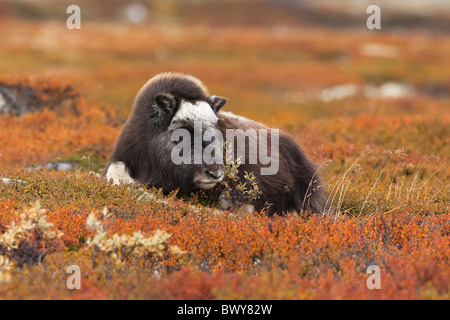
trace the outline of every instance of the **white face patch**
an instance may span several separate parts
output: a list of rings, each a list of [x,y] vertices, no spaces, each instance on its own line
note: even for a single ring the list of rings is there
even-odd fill
[[[212,127],[217,125],[218,118],[208,103],[204,101],[198,101],[194,103],[182,100],[179,108],[172,120],[171,126],[180,121],[187,121],[191,122],[200,121],[203,125],[207,127]]]

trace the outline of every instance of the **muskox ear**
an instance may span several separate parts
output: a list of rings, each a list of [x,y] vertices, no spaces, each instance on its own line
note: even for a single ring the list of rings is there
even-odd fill
[[[209,102],[213,110],[213,111],[217,113],[225,104],[227,101],[227,99],[226,98],[213,95],[214,96],[209,97]]]
[[[170,114],[172,114],[176,107],[176,101],[174,96],[170,94],[166,93],[168,94],[160,94],[155,97],[155,100],[158,107],[167,112]]]

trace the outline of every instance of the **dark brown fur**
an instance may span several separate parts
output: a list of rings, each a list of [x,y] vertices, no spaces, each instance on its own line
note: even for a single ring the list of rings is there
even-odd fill
[[[255,164],[249,164],[249,157],[248,146],[260,142],[249,139],[247,141],[245,153],[246,157],[245,161],[239,166],[239,173],[243,182],[243,171],[253,172],[256,177],[256,181],[261,192],[261,196],[253,203],[257,211],[264,210],[269,214],[306,210],[310,210],[315,213],[323,211],[325,205],[326,199],[325,189],[317,171],[318,168],[311,162],[303,151],[290,136],[280,131],[279,138],[279,171],[274,175],[261,175],[260,170],[263,165],[259,163]],[[219,112],[219,127],[224,137],[226,137],[226,129],[268,129],[268,140],[269,144],[267,149],[271,151],[270,140],[270,129],[260,123],[240,117],[224,112]],[[236,146],[236,141],[228,141]],[[237,150],[234,151],[236,156]]]
[[[195,78],[180,74],[172,73],[164,73],[153,78],[140,90],[137,96],[130,116],[120,134],[107,167],[114,162],[121,161],[125,163],[131,177],[143,184],[160,188],[167,192],[179,189],[181,194],[187,194],[195,190],[192,180],[195,171],[200,170],[203,165],[175,165],[171,160],[171,150],[174,144],[170,139],[170,133],[167,128],[173,116],[176,112],[181,99],[191,101],[208,100],[209,96],[202,84]],[[169,94],[177,98],[176,105],[172,108],[159,108],[156,103],[156,97],[162,94]]]
[[[171,149],[174,145],[170,138],[170,133],[167,128],[177,110],[177,105],[181,99],[192,101],[202,100],[208,102],[219,118],[218,126],[225,138],[227,129],[269,129],[260,123],[230,114],[226,112],[218,112],[226,100],[219,97],[210,96],[204,86],[196,78],[180,74],[166,73],[153,78],[141,89],[136,98],[132,112],[123,129],[117,141],[108,166],[112,163],[119,161],[123,161],[128,169],[131,177],[143,184],[160,188],[167,192],[178,189],[184,195],[196,190],[191,180],[193,173],[201,169],[202,165],[175,165],[171,160]],[[293,139],[284,133],[280,133],[279,150],[279,172],[273,175],[260,175],[261,165],[243,163],[239,168],[241,180],[244,171],[255,173],[257,183],[262,194],[253,204],[258,212],[264,209],[269,214],[305,210],[309,209],[313,212],[319,212],[324,209],[325,199],[325,191],[317,172],[317,167],[310,161],[302,150]],[[159,94],[168,94],[176,98],[172,108],[160,108],[156,102]],[[216,103],[216,98],[223,99]],[[250,144],[258,141],[249,141]],[[248,149],[245,154],[248,158]]]

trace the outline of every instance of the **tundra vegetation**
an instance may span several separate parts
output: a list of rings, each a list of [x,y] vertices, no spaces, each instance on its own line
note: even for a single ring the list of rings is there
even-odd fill
[[[450,205],[450,84],[446,67],[450,62],[450,39],[444,35],[409,31],[405,34],[360,32],[314,28],[281,30],[267,27],[214,29],[205,27],[164,29],[150,25],[118,25],[83,22],[83,29],[72,33],[45,22],[5,20],[0,21],[2,33],[0,52],[0,178],[0,208],[0,298],[128,299],[449,299]],[[289,132],[319,167],[328,191],[326,209],[322,214],[292,213],[281,216],[216,209],[200,194],[184,197],[162,195],[160,191],[103,182],[100,177],[138,90],[151,76],[164,71],[177,71],[194,74],[207,84],[210,91],[230,98],[225,109]],[[243,192],[236,200],[243,202],[258,195],[251,173],[247,173],[248,184],[232,183],[239,165],[228,166],[224,187]],[[81,289],[68,290],[66,268],[76,264],[81,270]],[[381,289],[368,290],[366,283],[369,265],[378,265],[381,271]],[[55,171],[39,165],[54,162],[75,163],[74,169]]]

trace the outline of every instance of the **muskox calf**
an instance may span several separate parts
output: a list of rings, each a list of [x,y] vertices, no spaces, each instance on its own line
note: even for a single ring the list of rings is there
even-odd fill
[[[313,212],[321,212],[324,208],[326,197],[317,169],[291,137],[275,129],[271,129],[257,122],[220,110],[226,102],[225,98],[209,95],[207,90],[198,78],[187,75],[175,73],[162,73],[149,80],[140,90],[135,100],[132,112],[117,141],[105,174],[106,179],[119,183],[131,183],[135,181],[148,186],[154,186],[166,192],[177,190],[182,195],[187,195],[198,190],[210,190],[219,187],[223,181],[226,163],[222,153],[222,136],[233,148],[232,154],[240,160],[238,179],[245,183],[245,173],[253,173],[257,185],[260,192],[250,205],[257,211],[263,210],[269,214],[309,210]],[[262,161],[261,152],[255,155],[258,148],[267,152],[270,157]],[[180,148],[181,140],[187,148]],[[275,163],[268,163],[267,159],[271,159]],[[245,141],[244,145],[237,143]]]

